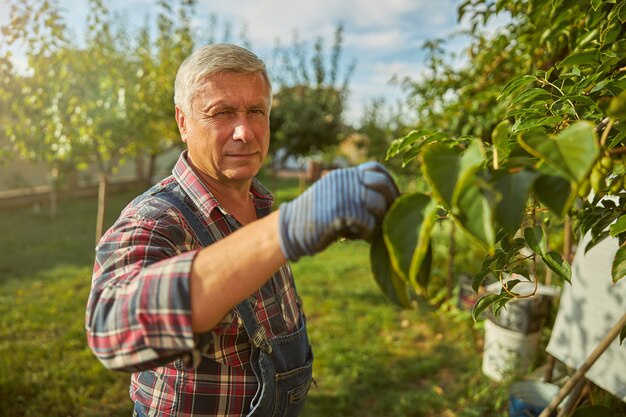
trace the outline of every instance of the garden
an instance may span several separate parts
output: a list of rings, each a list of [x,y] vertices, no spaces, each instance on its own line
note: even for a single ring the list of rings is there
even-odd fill
[[[381,161],[391,169],[403,191],[370,241],[339,241],[317,257],[301,259],[293,267],[306,312],[316,359],[312,386],[304,416],[501,416],[510,411],[510,386],[523,379],[539,380],[549,373],[567,387],[580,363],[566,367],[547,353],[553,332],[566,341],[569,333],[559,329],[560,297],[578,290],[574,304],[589,306],[604,277],[616,293],[625,287],[626,265],[626,1],[605,0],[583,2],[527,0],[465,0],[457,8],[458,17],[470,25],[461,35],[470,38],[462,58],[448,51],[443,38],[425,41],[426,69],[418,76],[392,80],[407,94],[402,111],[389,113],[383,101],[372,102],[358,126],[350,126],[342,119],[351,71],[340,71],[344,28],[339,24],[328,54],[320,38],[310,53],[301,43],[276,50],[275,100],[270,114],[272,153],[280,149],[293,158],[313,157],[330,170],[342,143],[357,136],[360,159]],[[175,13],[170,3],[158,0],[157,33],[150,37],[147,26],[132,36],[122,29],[113,30],[113,18],[102,1],[92,0],[85,42],[73,43],[54,4],[45,0],[11,1],[11,20],[1,31],[8,44],[25,46],[30,72],[22,73],[13,66],[10,53],[0,49],[0,162],[39,163],[49,168],[46,203],[1,209],[0,223],[0,416],[122,416],[131,413],[127,374],[105,370],[85,343],[84,312],[89,290],[95,243],[120,210],[141,189],[113,192],[110,180],[125,162],[143,160],[137,179],[145,183],[153,181],[158,157],[180,146],[171,107],[171,87],[178,62],[198,43],[190,24],[195,1],[181,1]],[[554,298],[542,315],[532,362],[495,380],[484,373],[487,328],[544,287],[553,289]],[[570,391],[569,409],[558,415],[626,416],[626,403],[591,380]],[[273,169],[285,161],[272,160],[260,175],[281,202],[295,197],[307,186],[303,180],[278,178]],[[90,174],[99,194],[81,198],[61,198],[76,176]],[[586,339],[585,349],[594,347],[580,310],[571,310],[565,321]],[[577,259],[605,254],[607,241],[613,245],[604,270],[585,269]],[[609,328],[626,311],[622,300],[598,321]],[[488,22],[505,13],[509,23],[493,34],[488,29]],[[622,325],[610,342],[621,353],[626,333]],[[598,278],[581,288],[577,279],[584,276]],[[623,389],[623,375],[616,376],[618,388]]]

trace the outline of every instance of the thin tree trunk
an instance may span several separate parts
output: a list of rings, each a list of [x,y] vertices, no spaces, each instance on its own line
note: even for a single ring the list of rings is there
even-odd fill
[[[58,182],[59,172],[57,167],[51,169],[49,183],[50,187],[49,198],[49,214],[51,219],[55,219],[57,217],[58,207]]]
[[[108,180],[108,173],[101,171],[98,176],[98,206],[97,211],[96,230],[95,239],[97,244],[100,240],[103,234],[104,224],[104,220],[106,205],[106,195]]]

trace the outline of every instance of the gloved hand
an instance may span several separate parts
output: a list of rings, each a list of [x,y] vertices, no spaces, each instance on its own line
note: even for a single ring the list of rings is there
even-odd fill
[[[305,255],[312,255],[322,250],[339,237],[344,237],[352,239],[367,238],[381,221],[388,208],[399,195],[398,189],[390,174],[381,164],[369,162],[352,168],[334,170],[320,179],[301,195],[290,202],[281,204],[279,208],[280,236],[281,249],[288,260],[294,261]]]

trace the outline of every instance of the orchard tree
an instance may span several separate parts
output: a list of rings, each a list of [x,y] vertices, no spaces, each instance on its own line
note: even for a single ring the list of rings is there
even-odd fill
[[[473,277],[475,290],[490,276],[500,279],[504,291],[481,298],[474,308],[474,316],[491,306],[497,311],[510,299],[533,295],[517,293],[514,287],[521,280],[508,280],[512,273],[538,284],[540,272],[549,271],[566,282],[571,278],[567,241],[563,251],[551,247],[546,226],[571,221],[579,235],[589,232],[593,238],[585,251],[610,235],[620,244],[611,269],[614,283],[626,276],[626,194],[624,190],[626,142],[624,123],[626,119],[626,3],[600,0],[585,2],[526,0],[467,0],[459,8],[459,18],[469,18],[471,42],[467,64],[457,67],[448,62],[439,41],[425,45],[430,52],[430,72],[418,81],[403,79],[420,119],[412,132],[394,141],[388,150],[388,158],[402,158],[403,164],[416,164],[430,191],[426,193],[410,193],[400,198],[386,215],[381,232],[373,242],[371,257],[375,276],[383,291],[398,304],[409,307],[416,294],[425,294],[430,280],[433,226],[444,219],[450,220],[488,254]],[[488,35],[480,29],[499,13],[509,13],[509,23],[494,35]]]
[[[348,66],[342,77],[340,73],[342,66],[341,60],[343,36],[343,28],[340,24],[335,30],[334,41],[330,51],[330,56],[326,57],[323,38],[318,38],[314,44],[312,54],[308,51],[305,43],[300,42],[296,34],[290,48],[277,45],[274,51],[276,66],[273,70],[275,91],[270,118],[272,129],[271,148],[275,151],[282,148],[286,156],[304,156],[316,151],[321,151],[338,144],[344,129],[343,114],[347,97],[349,80],[354,68],[354,63]]]
[[[166,2],[161,2],[162,12],[159,17],[159,35],[153,47],[145,27],[134,46],[124,28],[114,28],[115,19],[100,0],[91,0],[84,40],[80,43],[75,42],[54,3],[46,0],[33,0],[11,3],[11,20],[2,30],[10,45],[25,48],[28,60],[28,71],[19,78],[20,84],[19,92],[12,97],[10,115],[17,123],[10,124],[7,133],[13,147],[24,158],[46,162],[54,174],[65,168],[94,166],[98,172],[98,211],[96,225],[96,241],[103,232],[107,185],[111,174],[124,160],[145,152],[152,156],[174,140],[176,130],[173,115],[173,79],[177,62],[193,47],[185,7],[193,7],[193,2],[183,1],[180,12],[181,26],[174,25],[168,17],[171,10]]]

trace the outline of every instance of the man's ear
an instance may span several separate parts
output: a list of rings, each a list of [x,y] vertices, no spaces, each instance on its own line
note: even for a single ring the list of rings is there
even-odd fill
[[[186,132],[187,134],[186,119],[185,114],[179,106],[175,106],[175,117],[182,141],[186,143]]]

